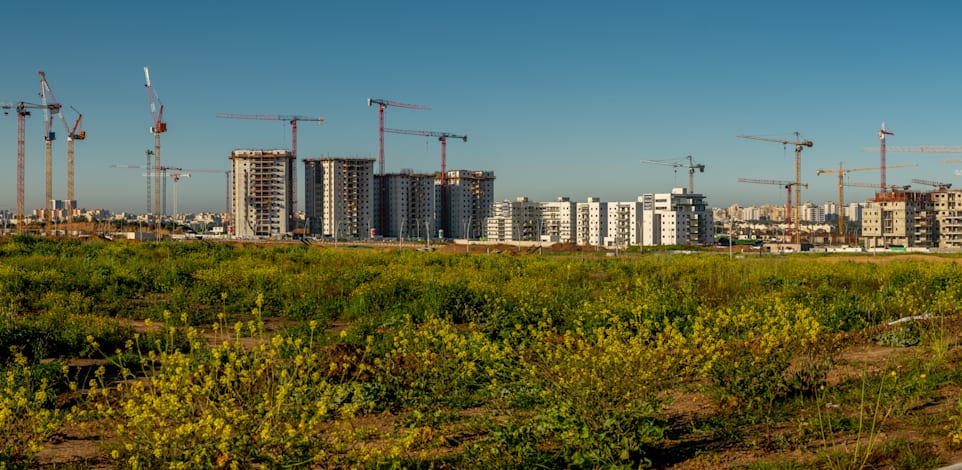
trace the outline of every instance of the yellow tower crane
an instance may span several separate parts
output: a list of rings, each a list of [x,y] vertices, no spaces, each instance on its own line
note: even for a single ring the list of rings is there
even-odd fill
[[[879,170],[883,167],[849,168],[847,169],[842,167],[841,161],[837,170],[833,169],[820,169],[816,171],[816,175],[829,174],[838,174],[838,235],[844,235],[844,194],[843,189],[844,183],[843,179],[845,174],[852,172]],[[884,168],[900,168],[915,167],[919,165],[912,164],[910,165],[903,165],[889,166]]]
[[[794,203],[794,219],[795,227],[794,234],[795,238],[794,243],[799,244],[801,243],[798,227],[800,216],[801,171],[801,153],[804,147],[813,147],[813,142],[809,140],[803,140],[799,133],[795,131],[795,141],[744,135],[736,135],[736,137],[770,142],[780,143],[784,145],[795,145],[795,180],[794,185],[796,189]]]

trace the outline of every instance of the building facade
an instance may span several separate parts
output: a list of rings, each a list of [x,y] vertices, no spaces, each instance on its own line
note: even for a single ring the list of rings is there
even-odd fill
[[[642,238],[642,225],[643,215],[642,206],[643,197],[639,197],[636,202],[608,202],[607,207],[607,226],[604,246],[611,247],[625,247],[631,245],[640,245]]]
[[[607,234],[607,202],[600,201],[600,198],[594,197],[590,197],[584,202],[577,202],[576,209],[577,244],[582,245],[601,246]]]
[[[397,174],[387,174],[375,179],[375,194],[382,195],[385,199],[384,203],[376,205],[376,220],[383,221],[383,225],[380,229],[380,234],[386,237],[406,239],[421,239],[436,234],[438,189],[435,183],[435,174],[417,174],[411,170],[403,170]],[[380,215],[380,207],[384,207],[385,213]],[[385,188],[381,192],[379,184],[384,184]]]
[[[446,205],[448,212],[446,226],[441,226],[444,238],[457,238],[464,239],[481,237],[485,228],[485,219],[490,216],[494,201],[494,188],[495,176],[492,171],[476,170],[453,170],[447,172],[446,185]],[[436,182],[440,185],[440,179]]]
[[[544,224],[541,217],[542,211],[541,203],[529,201],[527,197],[519,197],[514,201],[506,200],[493,204],[490,211],[492,215],[484,219],[484,235],[487,240],[500,242],[517,241],[537,241],[540,237],[540,231],[543,230]]]
[[[714,240],[714,217],[703,194],[687,193],[686,188],[674,188],[671,193],[646,194],[641,197],[643,211],[642,222],[642,236],[644,245],[711,245]]]
[[[956,190],[943,190],[932,193],[933,206],[936,216],[936,220],[939,232],[938,237],[938,246],[941,248],[962,248],[962,191]]]
[[[375,225],[375,216],[374,159],[342,158],[319,158],[317,159],[305,159],[305,218],[311,234],[340,239],[360,239],[373,237]]]
[[[903,190],[882,191],[877,194],[875,200],[862,210],[862,240],[867,249],[885,248],[893,246],[910,247],[936,247],[939,239],[938,228],[932,199],[929,193]]]
[[[560,197],[555,201],[541,203],[541,217],[543,221],[543,231],[542,235],[546,241],[552,242],[571,243],[576,243],[577,239],[577,205],[567,197]]]
[[[265,237],[278,238],[291,234],[294,228],[294,209],[293,204],[295,187],[293,173],[294,157],[289,150],[234,150],[230,156],[232,175],[232,217],[236,236],[243,238],[256,238]]]

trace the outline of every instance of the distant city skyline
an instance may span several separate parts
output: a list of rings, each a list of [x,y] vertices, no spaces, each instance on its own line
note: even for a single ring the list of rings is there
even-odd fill
[[[625,201],[687,185],[687,169],[641,164],[641,160],[684,162],[689,155],[706,170],[695,175],[694,188],[713,206],[779,204],[785,196],[780,188],[738,183],[737,178],[794,179],[793,147],[736,138],[737,133],[789,140],[795,131],[815,143],[802,154],[803,200],[818,204],[837,199],[837,177],[815,174],[817,169],[879,166],[878,154],[861,150],[878,146],[877,129],[885,120],[891,146],[962,145],[956,108],[959,44],[954,34],[962,3],[810,2],[800,6],[759,1],[658,3],[490,2],[475,4],[371,2],[365,3],[211,4],[173,0],[162,7],[134,2],[108,2],[85,5],[53,0],[41,9],[19,1],[5,7],[8,38],[19,38],[8,47],[0,80],[0,103],[40,102],[38,70],[42,70],[71,121],[74,107],[83,114],[87,140],[76,142],[76,199],[81,207],[133,212],[146,210],[146,182],[140,171],[110,165],[143,165],[153,141],[143,67],[149,66],[154,89],[164,105],[169,131],[161,136],[163,165],[227,171],[233,149],[290,149],[288,122],[218,119],[217,113],[323,116],[324,125],[301,122],[298,127],[298,209],[303,211],[303,159],[325,157],[378,158],[377,109],[366,104],[369,97],[430,106],[432,110],[386,109],[386,127],[460,133],[470,138],[447,145],[447,169],[491,170],[497,177],[495,199],[553,200],[560,196]],[[437,171],[441,154],[437,139],[386,134],[386,171]],[[26,211],[44,206],[43,112],[26,118]],[[178,183],[181,212],[223,211],[224,175],[201,173]],[[952,155],[890,153],[889,165],[918,163],[919,167],[888,171],[891,184],[909,184],[912,178],[956,183],[955,166],[938,162]],[[0,114],[0,209],[15,208],[16,114]],[[65,129],[54,121],[54,199],[65,199]],[[846,188],[847,201],[870,199],[872,189]],[[850,175],[853,181],[878,182],[878,171]]]

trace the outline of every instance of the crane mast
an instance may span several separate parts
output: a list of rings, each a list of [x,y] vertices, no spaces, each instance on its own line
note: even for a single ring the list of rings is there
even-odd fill
[[[795,132],[795,141],[746,135],[737,135],[735,137],[755,140],[778,143],[785,145],[795,145],[795,180],[794,184],[796,189],[794,201],[795,237],[794,242],[799,245],[801,241],[798,226],[800,215],[801,172],[801,153],[804,147],[813,147],[813,142],[809,140],[803,140],[798,132]]]
[[[150,128],[150,132],[154,135],[154,148],[152,152],[154,159],[153,167],[161,168],[161,134],[167,132],[167,125],[163,118],[164,105],[160,101],[155,92],[152,86],[149,74],[149,69],[145,65],[144,70],[153,124]],[[159,172],[154,172],[154,190],[153,192],[154,204],[155,229],[159,236],[161,220],[161,177]]]
[[[52,232],[52,201],[53,197],[52,192],[52,141],[55,140],[55,133],[52,128],[54,115],[60,113],[61,106],[56,100],[46,80],[45,73],[41,70],[36,71],[40,77],[40,81],[41,89],[40,93],[42,106],[44,107],[44,114],[45,132],[44,136],[45,148],[45,205],[44,203],[45,229],[48,234]]]
[[[885,189],[886,185],[886,135],[894,135],[894,133],[886,130],[884,121],[883,120],[878,134],[880,142],[880,186]]]

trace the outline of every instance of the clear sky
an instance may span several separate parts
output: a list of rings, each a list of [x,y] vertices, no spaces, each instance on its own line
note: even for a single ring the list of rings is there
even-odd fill
[[[737,178],[794,180],[794,147],[736,138],[736,133],[790,140],[796,130],[815,144],[802,155],[803,199],[819,203],[837,198],[837,177],[815,174],[818,168],[879,166],[878,155],[861,149],[878,146],[877,131],[882,120],[896,134],[888,139],[889,146],[961,145],[959,109],[962,41],[958,26],[962,2],[914,2],[630,1],[618,2],[520,1],[453,2],[195,1],[57,1],[5,3],[0,102],[40,101],[38,69],[44,70],[58,101],[83,113],[87,140],[76,143],[76,196],[81,207],[145,212],[146,184],[141,171],[110,166],[146,164],[144,151],[154,145],[143,67],[148,65],[155,90],[164,105],[169,131],[162,136],[162,164],[195,169],[229,169],[228,154],[236,148],[290,148],[290,126],[284,121],[217,119],[216,113],[307,115],[325,118],[325,125],[299,123],[298,157],[377,157],[377,110],[366,105],[369,97],[431,106],[431,111],[387,108],[386,127],[467,133],[469,142],[448,141],[447,168],[494,170],[496,199],[552,200],[563,195],[579,201],[591,195],[617,202],[687,184],[687,169],[639,163],[643,159],[682,162],[688,154],[707,169],[695,176],[695,191],[706,194],[711,205],[785,204],[781,187],[738,183]],[[386,134],[386,171],[439,169],[440,143],[423,137]],[[959,156],[889,153],[889,165],[919,163],[917,168],[888,170],[888,183],[908,184],[913,177],[961,184],[953,166],[938,160]],[[224,174],[196,173],[178,184],[179,211],[223,210]],[[27,118],[26,209],[42,207],[44,189],[42,112]],[[15,208],[16,116],[0,114],[0,208]],[[55,121],[54,198],[66,197],[66,144],[62,125]],[[872,189],[846,188],[847,202],[871,197]],[[878,183],[878,172],[851,173],[851,180]]]

